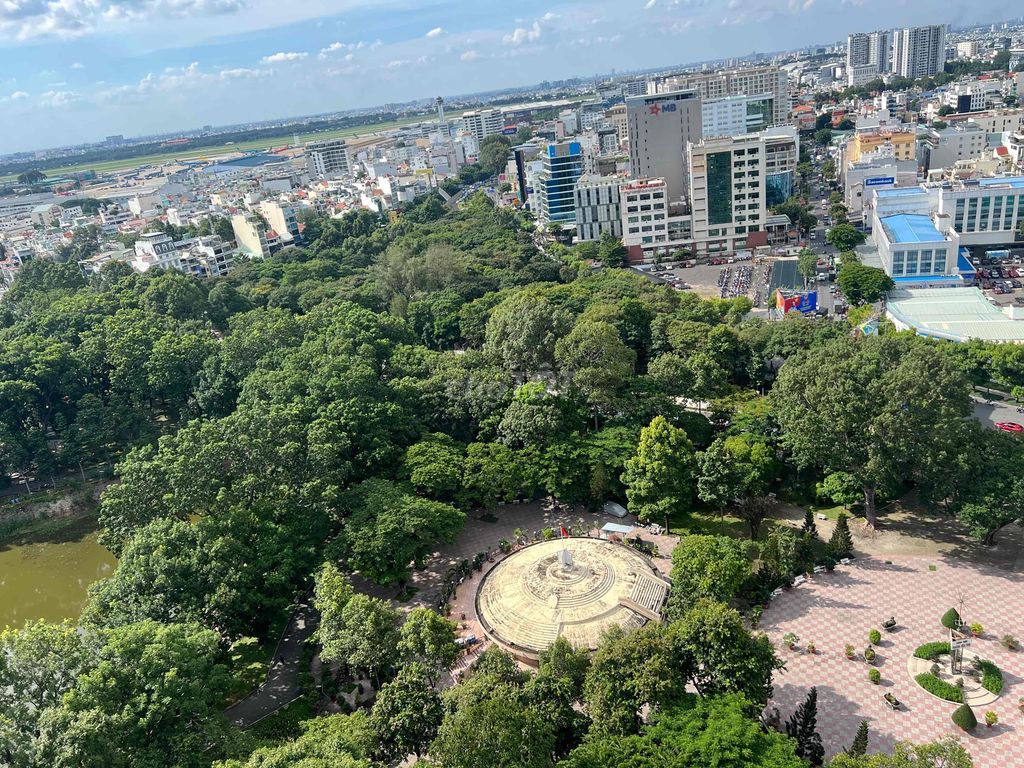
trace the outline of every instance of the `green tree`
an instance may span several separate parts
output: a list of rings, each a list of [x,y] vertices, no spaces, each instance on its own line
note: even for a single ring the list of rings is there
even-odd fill
[[[500,768],[549,768],[553,765],[554,735],[552,727],[515,692],[504,688],[495,692],[493,696],[482,701],[471,703],[446,716],[429,751],[431,758],[443,768],[477,768],[484,765]]]
[[[919,340],[896,337],[870,337],[862,340],[838,339],[790,359],[782,368],[771,395],[773,410],[783,430],[783,443],[801,466],[823,466],[828,472],[845,471],[855,478],[863,491],[867,524],[876,525],[876,495],[896,487],[901,480],[941,471],[964,449],[959,440],[964,418],[969,412],[968,388],[963,376],[939,349]]]
[[[487,323],[484,350],[506,369],[526,373],[537,371],[543,366],[553,364],[556,341],[568,330],[569,318],[563,310],[557,309],[544,299],[520,291],[506,299],[494,308]]]
[[[867,720],[862,720],[859,725],[858,729],[851,747],[847,750],[847,754],[855,757],[866,755],[869,741],[869,730]]]
[[[816,728],[817,712],[817,687],[812,687],[804,701],[799,705],[786,723],[786,734],[796,741],[796,754],[806,760],[813,766],[819,766],[823,764],[824,758],[824,748]]]
[[[646,705],[656,708],[668,702],[683,685],[686,679],[674,665],[670,646],[661,625],[649,624],[644,627],[627,633],[615,625],[607,632],[594,656],[584,684],[584,698],[587,711],[592,720],[591,735],[625,735],[638,732],[640,725],[640,709]]]
[[[439,499],[449,501],[455,498],[462,487],[464,456],[462,446],[443,433],[433,433],[408,448],[404,460],[404,468],[414,489],[418,492]]]
[[[485,137],[480,144],[479,163],[482,169],[490,176],[494,176],[504,171],[507,164],[511,142],[506,136],[496,134]]]
[[[321,645],[325,645],[344,631],[343,611],[354,594],[354,589],[349,578],[338,569],[336,565],[330,562],[324,562],[314,575],[314,585],[313,604],[320,616],[320,621],[315,635]]]
[[[432,686],[436,683],[441,672],[451,667],[458,655],[459,650],[455,643],[456,625],[429,608],[419,607],[412,610],[401,627],[400,652],[405,663],[414,662],[420,665]]]
[[[937,742],[926,744],[897,743],[891,754],[876,754],[859,756],[841,753],[835,756],[829,764],[830,768],[973,768],[974,764],[969,753],[959,741],[950,737]]]
[[[677,669],[686,670],[688,682],[694,686],[699,694],[706,697],[736,693],[761,706],[767,703],[772,694],[772,677],[774,672],[784,668],[784,663],[777,658],[770,640],[762,634],[752,634],[745,626],[743,619],[738,612],[722,603],[706,599],[700,599],[691,605],[678,620],[669,625],[667,633]]]
[[[689,511],[694,493],[694,477],[696,469],[696,454],[684,430],[673,426],[662,416],[657,416],[642,430],[636,454],[626,462],[622,477],[631,511],[642,521],[664,518],[667,529],[670,516]]]
[[[334,714],[315,717],[299,723],[301,734],[295,739],[271,746],[263,746],[257,749],[245,760],[229,760],[214,763],[214,768],[292,768],[297,765],[306,768],[372,768],[376,763],[371,762],[368,757],[378,738],[371,726],[369,717],[363,711],[350,715]]]
[[[805,283],[817,275],[817,267],[818,255],[811,250],[806,248],[801,250],[798,259],[798,272],[804,279]]]
[[[823,146],[831,143],[832,137],[832,131],[827,128],[823,128],[816,131],[814,135],[814,139],[816,143]]]
[[[592,408],[596,431],[598,424],[598,413],[609,411],[614,405],[620,391],[633,372],[636,356],[634,352],[624,344],[617,330],[609,323],[598,321],[579,321],[570,333],[558,341],[554,352],[560,375],[571,389],[580,392]]]
[[[672,552],[673,567],[671,574],[672,588],[670,592],[667,614],[670,618],[679,618],[689,605],[704,597],[726,603],[736,594],[746,578],[750,575],[750,564],[742,544],[726,536],[689,535],[682,537]]]
[[[827,545],[827,550],[831,556],[838,559],[849,557],[853,554],[853,541],[846,514],[840,513],[835,527]]]
[[[838,251],[849,251],[854,249],[858,245],[862,244],[866,239],[866,235],[852,225],[847,223],[840,223],[832,227],[829,231],[826,237],[827,242],[835,247]]]
[[[364,482],[351,491],[343,503],[351,512],[339,542],[352,567],[382,585],[404,581],[409,572],[410,564],[420,565],[439,542],[453,542],[465,523],[465,514],[451,505],[420,498],[403,492],[399,487],[387,481],[375,478]]]
[[[12,766],[42,766],[39,722],[43,716],[60,706],[64,695],[75,686],[77,679],[98,663],[97,651],[70,622],[57,625],[39,621],[29,621],[20,630],[7,628],[0,633],[0,763]]]
[[[606,232],[601,235],[597,259],[607,268],[621,267],[625,263],[628,253],[621,240]]]
[[[837,281],[846,298],[855,306],[876,302],[882,299],[888,291],[892,290],[895,284],[893,280],[881,269],[864,265],[859,263],[850,263],[842,266],[838,272]]]
[[[329,637],[320,631],[319,637],[323,646],[320,656],[326,661],[343,661],[354,669],[367,671],[375,685],[389,677],[399,659],[399,612],[386,601],[357,593],[348,600],[341,612],[341,622],[335,634]]]
[[[385,684],[379,691],[371,712],[370,722],[379,742],[375,751],[380,759],[387,762],[403,760],[410,752],[418,757],[423,754],[436,735],[443,718],[443,713],[440,696],[431,686],[426,668],[415,662],[402,667],[395,679]]]
[[[146,621],[111,631],[105,639],[98,664],[80,676],[74,688],[65,693],[60,707],[47,712],[40,725],[47,741],[42,752],[45,764],[60,768],[119,765],[132,766],[166,765],[201,766],[214,756],[229,727],[221,711],[228,682],[227,670],[218,662],[221,655],[218,634],[194,624],[162,624]]]

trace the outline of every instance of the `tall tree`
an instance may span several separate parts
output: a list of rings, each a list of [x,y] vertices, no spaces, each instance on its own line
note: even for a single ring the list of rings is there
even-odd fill
[[[893,491],[902,480],[914,478],[927,466],[935,470],[955,457],[965,448],[957,444],[964,418],[969,412],[968,386],[963,376],[942,351],[926,342],[902,337],[870,337],[861,340],[838,339],[794,357],[783,366],[771,395],[774,412],[783,430],[783,443],[801,466],[821,466],[830,471],[846,471],[857,480],[863,492],[866,518],[870,526],[877,523],[877,497],[880,492]]]
[[[804,701],[799,705],[786,723],[786,733],[796,741],[796,754],[806,760],[813,766],[822,766],[824,759],[824,748],[816,728],[817,712],[817,687],[812,687]]]
[[[405,663],[414,662],[420,664],[432,686],[436,683],[441,672],[451,667],[457,657],[459,650],[455,643],[456,625],[429,608],[419,607],[411,611],[401,627],[400,652]]]
[[[725,536],[691,535],[682,537],[672,552],[673,569],[671,573],[672,589],[670,593],[667,613],[670,618],[679,618],[691,604],[704,597],[726,603],[735,595],[744,581],[750,574],[750,563],[740,542]]]
[[[627,498],[632,512],[642,521],[663,519],[667,528],[670,515],[690,510],[694,491],[694,478],[696,467],[696,454],[684,430],[673,426],[662,416],[657,416],[642,430],[636,454],[626,462],[622,480],[626,487]]]
[[[862,756],[866,754],[869,741],[869,730],[867,720],[862,720],[859,725],[853,742],[846,753],[852,756]]]
[[[401,761],[409,754],[421,756],[435,736],[443,718],[443,712],[440,697],[429,681],[426,668],[415,662],[402,667],[395,679],[385,684],[380,690],[373,706],[370,721],[379,742],[375,752],[385,762]]]

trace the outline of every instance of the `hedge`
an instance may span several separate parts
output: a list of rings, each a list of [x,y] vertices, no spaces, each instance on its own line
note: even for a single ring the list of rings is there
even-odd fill
[[[931,642],[920,646],[915,650],[913,655],[918,658],[928,660],[935,660],[940,656],[950,654],[951,650],[949,642]]]
[[[922,673],[915,676],[915,681],[926,691],[942,699],[956,703],[963,703],[963,693],[961,689],[944,681],[930,673]]]
[[[977,725],[977,720],[971,709],[968,705],[964,704],[954,711],[951,718],[954,723],[965,731],[973,730]]]
[[[999,667],[990,661],[984,660],[980,660],[979,664],[982,671],[982,677],[981,686],[993,694],[999,695],[1003,688],[1003,675]]]
[[[941,618],[941,625],[949,629],[955,629],[959,627],[961,620],[959,613],[954,608],[950,608]]]

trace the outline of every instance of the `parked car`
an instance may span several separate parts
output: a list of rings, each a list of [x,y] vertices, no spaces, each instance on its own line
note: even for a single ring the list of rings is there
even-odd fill
[[[1012,422],[1000,422],[995,424],[996,428],[1005,432],[1018,433],[1024,432],[1024,426],[1018,423]]]

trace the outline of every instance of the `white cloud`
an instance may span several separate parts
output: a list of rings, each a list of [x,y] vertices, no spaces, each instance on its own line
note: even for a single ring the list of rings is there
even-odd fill
[[[222,79],[234,79],[256,77],[262,76],[264,73],[259,70],[248,68],[232,68],[222,70],[217,74]]]
[[[85,65],[79,62],[76,62],[71,65],[71,69],[76,70],[80,70],[85,68]]]
[[[29,93],[22,91],[16,91],[9,96],[10,100],[15,101],[22,100],[30,97]]]
[[[300,61],[306,59],[309,54],[304,52],[279,52],[274,54],[267,56],[262,59],[262,63],[268,64]]]
[[[38,104],[45,107],[62,107],[78,99],[80,95],[72,91],[56,90],[51,90],[43,93],[38,99]]]
[[[474,61],[480,58],[481,54],[475,50],[468,50],[461,54],[460,59],[463,61]]]
[[[520,45],[525,42],[532,42],[538,40],[542,33],[541,27],[539,22],[535,21],[531,28],[517,27],[511,34],[503,35],[503,42],[508,45]]]
[[[93,34],[102,23],[133,22],[139,21],[148,22],[170,17],[189,18],[234,13],[245,7],[249,0],[0,0],[0,36],[10,36],[20,41],[47,37],[67,39]]]
[[[442,36],[444,33],[444,29],[441,27],[435,27],[427,32],[426,35],[427,38],[436,38]]]
[[[545,13],[541,19],[542,22],[550,22],[559,19],[560,15],[550,11]]]
[[[644,6],[645,9],[649,9],[653,8],[657,4],[657,0],[647,0],[647,1]]]

